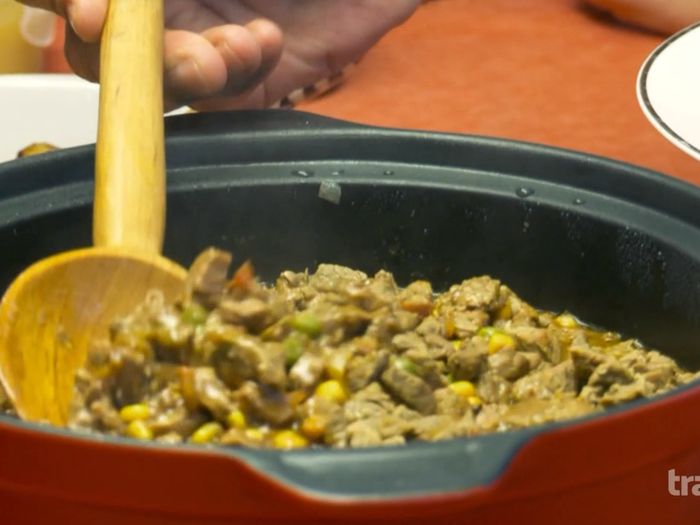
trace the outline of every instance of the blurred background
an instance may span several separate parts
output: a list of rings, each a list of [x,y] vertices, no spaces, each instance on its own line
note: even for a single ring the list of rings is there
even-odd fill
[[[62,50],[64,35],[64,23],[62,19],[38,10],[25,7],[11,0],[0,0],[0,74],[15,73],[37,73],[41,72],[66,73],[71,71],[64,59]]]
[[[645,59],[667,36],[620,24],[575,0],[441,0],[424,4],[409,21],[389,34],[367,54],[353,74],[338,89],[318,99],[301,103],[298,109],[369,124],[504,137],[558,146],[601,155],[647,167],[695,183],[700,183],[699,163],[666,141],[645,118],[635,97],[636,76]],[[62,53],[64,30],[63,21],[7,0],[0,0],[0,73],[70,73]]]

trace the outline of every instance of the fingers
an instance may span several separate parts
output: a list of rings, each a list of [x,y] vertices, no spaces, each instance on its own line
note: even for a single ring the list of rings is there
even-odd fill
[[[107,11],[108,0],[18,0],[22,3],[31,7],[35,7],[51,11],[65,18],[72,27],[75,33],[84,41],[90,43],[99,41]]]
[[[61,16],[66,16],[66,5],[69,0],[18,0],[19,3],[32,7],[34,7],[50,11],[60,15]]]
[[[186,104],[193,100],[214,96],[224,88],[228,79],[226,64],[217,49],[203,36],[188,31],[166,31],[164,44],[165,48],[164,69],[164,103],[166,112]],[[65,48],[67,61],[76,74],[90,81],[98,82],[99,76],[100,43],[84,43],[72,29],[67,26]]]
[[[219,96],[188,104],[191,108],[199,112],[222,111],[253,109],[267,109],[270,105],[266,92],[265,85],[261,83],[246,93],[236,96]]]
[[[192,105],[200,101],[214,100],[224,97],[242,96],[255,88],[276,66],[282,51],[282,36],[280,31],[274,24],[264,21],[254,21],[245,26],[226,25],[210,29],[200,35],[179,31],[171,31],[166,39],[166,75],[165,79],[167,106],[171,109],[186,104]]]
[[[267,77],[277,64],[282,53],[283,43],[282,33],[275,24],[262,20],[255,20],[244,26],[224,26],[210,29],[203,34],[215,47],[220,54],[226,65],[228,78],[225,86],[219,94],[223,96],[241,95],[251,90]]]
[[[176,30],[166,32],[165,43],[165,58],[164,85],[166,110],[170,110],[197,99],[212,96],[223,89],[227,81],[227,72],[226,65],[220,54],[210,41],[201,35],[185,31]]]
[[[259,85],[275,67],[282,53],[282,32],[272,21],[254,20],[245,26],[235,25],[222,25],[207,29],[202,33],[180,30],[169,30],[165,32],[164,81],[164,93],[166,109],[173,109],[196,101],[224,97],[233,97],[247,94]],[[107,0],[22,0],[24,4],[50,10],[65,17],[70,23],[66,25],[65,53],[68,63],[77,75],[94,82],[99,80],[100,37],[107,11]]]
[[[75,74],[89,81],[96,82],[99,80],[99,70],[100,48],[99,41],[90,43],[84,42],[76,33],[69,24],[66,24],[64,51],[65,56],[68,63]]]

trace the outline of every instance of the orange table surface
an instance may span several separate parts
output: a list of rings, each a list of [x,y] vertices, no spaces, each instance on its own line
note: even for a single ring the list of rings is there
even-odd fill
[[[643,62],[664,37],[616,24],[583,10],[575,0],[441,0],[422,6],[408,22],[391,32],[365,56],[359,67],[343,86],[322,98],[299,105],[298,109],[366,124],[503,137],[573,149],[629,162],[700,185],[700,163],[667,142],[646,119],[636,99],[636,77]]]

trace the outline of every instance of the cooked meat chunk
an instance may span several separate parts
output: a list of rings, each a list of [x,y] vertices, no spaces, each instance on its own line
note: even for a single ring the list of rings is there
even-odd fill
[[[252,382],[247,382],[238,391],[242,404],[246,407],[246,411],[251,414],[257,419],[261,421],[277,427],[282,426],[289,422],[294,416],[294,412],[286,396],[279,392]]]
[[[428,384],[424,382],[421,378],[395,365],[391,365],[381,376],[381,382],[388,392],[407,406],[423,414],[427,415],[435,413],[436,409],[436,402],[432,390]]]
[[[219,420],[225,421],[227,416],[236,409],[236,406],[231,393],[223,382],[219,380],[214,369],[206,367],[199,367],[193,370],[193,384],[194,392],[201,406],[207,409]]]
[[[574,367],[570,361],[566,361],[557,365],[544,368],[529,374],[519,379],[514,383],[512,393],[515,400],[524,400],[530,398],[535,398],[548,400],[557,397],[558,394],[564,394],[575,393],[577,389],[577,382]]]
[[[407,286],[400,294],[398,298],[400,307],[406,310],[417,314],[422,317],[427,317],[431,313],[434,306],[433,295],[433,290],[431,284],[426,281],[415,281]]]
[[[214,248],[209,248],[200,254],[191,266],[186,284],[186,297],[209,308],[213,308],[220,302],[227,280],[227,276],[232,259],[231,254]]]
[[[512,386],[510,382],[501,376],[491,371],[483,374],[479,380],[477,390],[480,398],[489,403],[506,403],[510,401]]]
[[[389,352],[385,350],[379,351],[367,354],[357,354],[349,360],[346,368],[345,377],[349,389],[354,392],[361,390],[370,383],[378,380],[388,365],[390,356]]]
[[[487,276],[482,276],[465,280],[461,284],[452,286],[448,291],[440,296],[438,303],[440,309],[451,311],[480,310],[491,311],[502,305],[502,299],[500,296],[500,282]]]
[[[468,344],[466,348],[462,348],[450,356],[448,360],[448,366],[454,380],[461,380],[472,381],[479,377],[486,369],[488,365],[488,348],[484,345],[472,344]]]
[[[500,376],[509,381],[514,381],[526,375],[529,371],[530,361],[519,352],[512,348],[504,348],[488,357],[488,366],[495,374]]]
[[[346,291],[349,286],[361,286],[366,283],[368,277],[365,273],[342,266],[329,264],[320,264],[315,272],[309,279],[309,285],[320,292],[337,293],[340,291]]]

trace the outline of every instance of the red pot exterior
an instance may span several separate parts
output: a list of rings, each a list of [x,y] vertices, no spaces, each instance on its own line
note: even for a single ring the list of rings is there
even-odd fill
[[[196,523],[203,525],[280,525],[294,523],[454,524],[459,523],[539,525],[564,522],[568,525],[619,523],[693,525],[700,523],[700,496],[693,495],[691,482],[686,496],[669,493],[669,470],[674,470],[676,476],[700,476],[700,428],[692,414],[700,413],[700,389],[693,389],[643,407],[540,434],[519,451],[499,479],[491,485],[466,492],[388,502],[356,501],[331,501],[306,495],[267,478],[231,457],[214,453],[122,446],[34,432],[14,426],[0,425],[0,504],[3,525],[44,525],[48,522],[76,525],[182,525]]]

